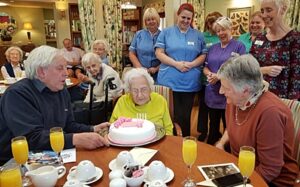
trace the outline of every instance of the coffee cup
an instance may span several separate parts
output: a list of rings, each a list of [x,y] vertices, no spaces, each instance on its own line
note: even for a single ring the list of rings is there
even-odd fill
[[[123,171],[119,169],[115,170],[114,170],[109,173],[109,179],[111,180],[117,178],[123,178]]]
[[[126,181],[122,178],[116,178],[112,180],[111,180],[109,184],[109,187],[126,187]]]
[[[63,166],[56,167],[52,166],[43,166],[39,168],[31,171],[26,172],[26,176],[29,176],[35,187],[54,187],[58,179],[62,177],[65,174],[66,168]],[[63,172],[59,174],[60,169],[61,170],[63,170]]]
[[[123,178],[124,178],[127,184],[127,186],[132,187],[140,187],[143,182],[145,178],[145,172],[141,167],[140,165],[134,165],[132,166],[127,166],[127,167],[123,174]]]
[[[96,172],[96,168],[92,162],[88,160],[82,160],[77,166],[73,166],[69,171],[71,175],[72,176],[82,182],[84,182],[89,180],[94,177],[95,177]]]
[[[166,179],[167,173],[167,169],[165,165],[161,161],[155,160],[156,161],[152,161],[147,171],[147,179],[148,177],[149,181],[160,180],[164,181]]]
[[[156,180],[152,181],[148,183],[145,184],[145,187],[167,187],[167,185],[161,180]]]
[[[76,179],[74,179],[66,181],[64,185],[62,186],[65,187],[83,187],[83,186],[80,182],[80,181]]]
[[[128,151],[122,151],[117,155],[116,162],[116,167],[119,169],[124,169],[123,167],[129,163],[133,163],[134,161],[132,154]]]
[[[12,84],[16,82],[16,79],[12,77],[8,77],[7,79],[6,77],[6,81],[8,84]]]

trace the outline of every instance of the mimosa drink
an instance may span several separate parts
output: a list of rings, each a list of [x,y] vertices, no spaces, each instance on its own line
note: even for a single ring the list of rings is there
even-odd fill
[[[57,153],[59,153],[64,147],[64,137],[63,132],[51,132],[50,135],[50,141],[52,149]]]
[[[183,143],[182,151],[183,157],[184,162],[188,165],[192,165],[195,161],[197,156],[197,143],[195,141],[188,139],[186,140],[184,140]]]
[[[11,145],[13,156],[16,162],[20,164],[25,164],[27,162],[28,158],[29,151],[28,150],[28,144],[26,140],[27,139],[21,139],[19,140],[13,141]]]
[[[19,167],[15,167],[7,170],[3,170],[0,174],[0,186],[3,187],[21,187],[22,185],[22,179],[20,169]]]
[[[239,159],[238,163],[241,174],[245,177],[250,177],[254,169],[255,165],[255,153],[251,151],[245,150],[241,151],[240,151],[239,155]]]

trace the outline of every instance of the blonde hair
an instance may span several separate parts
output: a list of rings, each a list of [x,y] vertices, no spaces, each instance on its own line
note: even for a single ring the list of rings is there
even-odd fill
[[[157,22],[159,27],[160,21],[160,17],[158,13],[155,8],[147,8],[144,13],[143,18],[144,26],[145,24],[145,20],[150,18],[154,18]]]
[[[286,6],[286,11],[288,9],[290,4],[290,0],[260,0],[260,4],[261,3],[264,1],[274,2],[277,8],[281,8],[285,6]]]

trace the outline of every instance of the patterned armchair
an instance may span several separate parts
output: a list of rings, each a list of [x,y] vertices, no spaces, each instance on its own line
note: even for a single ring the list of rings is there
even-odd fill
[[[298,101],[291,100],[287,99],[282,99],[283,102],[290,108],[293,115],[294,124],[295,130],[295,143],[294,148],[296,156],[297,161],[299,166],[300,166],[300,102]]]
[[[176,123],[174,121],[174,113],[173,100],[173,96],[172,89],[168,87],[160,85],[154,85],[154,89],[153,91],[158,93],[160,94],[166,99],[169,106],[169,110],[171,118],[173,122],[174,127],[173,132],[173,134],[178,136],[182,136],[182,132],[180,126]]]

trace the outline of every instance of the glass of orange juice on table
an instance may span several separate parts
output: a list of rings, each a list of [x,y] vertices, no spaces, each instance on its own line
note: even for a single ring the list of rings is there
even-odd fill
[[[19,164],[13,163],[9,163],[11,164],[6,165],[1,168],[0,177],[0,186],[3,187],[22,187],[22,178],[20,169]]]
[[[195,161],[197,157],[197,141],[195,137],[189,136],[183,138],[182,151],[183,159],[185,163],[188,167],[188,175],[187,179],[183,182],[183,186],[186,187],[192,187],[196,186],[195,182],[192,180],[191,175],[191,168]]]
[[[30,186],[31,184],[31,182],[28,177],[25,176],[25,168],[24,164],[27,162],[28,158],[29,151],[27,142],[26,137],[22,136],[17,136],[19,137],[16,137],[11,140],[11,144],[12,152],[14,159],[17,163],[21,165],[22,172],[23,179],[22,180],[23,186]]]
[[[61,154],[60,154],[64,147],[64,136],[63,131],[61,127],[54,127],[50,129],[50,143],[53,150],[55,152],[58,154],[58,157],[60,161],[60,164],[64,163],[63,162],[61,156]]]
[[[247,181],[248,179],[251,175],[254,170],[255,164],[255,150],[253,147],[249,146],[243,146],[240,148],[238,164],[240,171],[243,176],[243,179],[244,187],[246,187]]]

